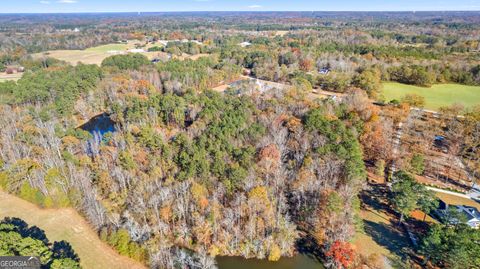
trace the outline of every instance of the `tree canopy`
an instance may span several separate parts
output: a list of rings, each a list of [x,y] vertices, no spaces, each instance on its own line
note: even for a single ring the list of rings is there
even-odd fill
[[[409,174],[403,171],[397,171],[394,176],[394,182],[392,186],[392,197],[391,202],[400,215],[400,222],[403,221],[404,216],[408,216],[413,210],[418,209],[423,210],[426,214],[438,206],[438,202],[433,193],[424,186],[419,183]]]
[[[58,269],[63,268],[80,269],[80,260],[69,243],[65,241],[55,242],[51,244],[45,235],[44,231],[35,226],[30,226],[22,220],[17,218],[5,218],[0,221],[0,256],[36,256],[40,258],[41,265],[47,268],[54,268]]]

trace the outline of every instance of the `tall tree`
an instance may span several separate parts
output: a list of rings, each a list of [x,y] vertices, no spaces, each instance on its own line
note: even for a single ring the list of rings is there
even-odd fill
[[[405,215],[409,215],[413,210],[418,209],[422,209],[430,211],[435,204],[435,200],[433,192],[430,191],[424,186],[415,181],[415,179],[410,175],[403,171],[399,171],[395,174],[394,179],[395,181],[392,187],[392,197],[391,201],[397,211],[400,215],[399,224],[403,221]]]

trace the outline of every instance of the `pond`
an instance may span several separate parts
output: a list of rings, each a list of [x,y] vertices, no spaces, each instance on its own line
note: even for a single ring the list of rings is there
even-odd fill
[[[320,261],[312,257],[308,256],[304,254],[299,254],[295,256],[290,258],[282,258],[276,262],[269,262],[268,260],[252,259],[248,259],[241,257],[217,257],[217,264],[219,269],[323,269],[325,268]]]
[[[89,132],[93,135],[98,135],[102,137],[103,137],[103,135],[109,132],[115,132],[115,123],[106,112],[96,116],[92,118],[87,122],[81,126],[79,127],[82,129]]]
[[[116,132],[115,123],[106,112],[101,114],[96,116],[92,118],[87,122],[79,127],[81,129],[89,132],[93,137],[87,141],[86,148],[86,153],[92,157],[96,156],[99,152],[99,147],[104,139],[105,134]]]

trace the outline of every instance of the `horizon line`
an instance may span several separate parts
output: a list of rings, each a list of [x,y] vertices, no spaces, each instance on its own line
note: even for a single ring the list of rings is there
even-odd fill
[[[235,12],[250,13],[270,13],[274,12],[281,13],[286,13],[290,12],[303,13],[327,12],[356,13],[378,13],[382,12],[403,13],[407,12],[410,13],[433,12],[480,12],[480,9],[476,10],[315,10],[311,11],[305,10],[241,10],[195,10],[187,11],[189,10],[177,11],[172,10],[168,11],[82,11],[50,12],[1,12],[0,10],[0,15],[23,15],[28,14],[32,15],[37,14],[128,14],[143,13],[147,14],[164,13],[203,13],[207,12],[214,13]]]

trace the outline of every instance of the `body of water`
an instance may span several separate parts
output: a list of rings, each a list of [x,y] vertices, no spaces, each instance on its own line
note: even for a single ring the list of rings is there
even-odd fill
[[[99,134],[101,136],[109,132],[115,132],[115,122],[110,118],[108,114],[104,113],[91,118],[87,123],[79,127],[82,129],[89,132],[93,135]]]
[[[219,269],[323,269],[325,268],[320,261],[312,257],[308,256],[304,254],[299,254],[295,256],[290,258],[282,258],[276,262],[271,262],[265,259],[264,260],[256,259],[248,259],[241,257],[217,257],[217,263]]]
[[[104,139],[104,135],[108,133],[112,133],[116,131],[115,122],[110,118],[108,114],[104,113],[91,118],[88,122],[78,128],[80,128],[89,132],[93,137],[87,141],[86,148],[86,152],[90,157],[96,156],[99,152],[99,147]]]

